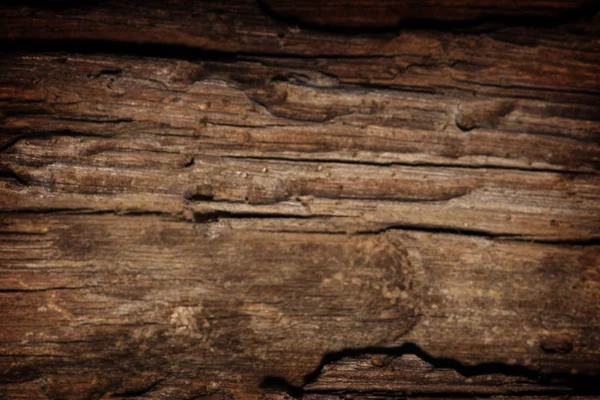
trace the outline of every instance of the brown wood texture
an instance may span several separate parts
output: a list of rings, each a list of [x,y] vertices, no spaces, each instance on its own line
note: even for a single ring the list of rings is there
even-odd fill
[[[500,18],[505,21],[510,18],[527,19],[530,24],[535,17],[540,21],[564,16],[567,12],[575,13],[592,5],[593,1],[577,0],[566,0],[558,1],[536,0],[517,1],[503,0],[384,0],[380,1],[360,0],[332,0],[328,1],[308,0],[283,1],[271,0],[262,0],[267,10],[279,17],[324,28],[365,28],[378,29],[393,28],[407,22],[417,23],[421,26],[428,22],[438,23],[449,22],[470,22],[477,20]]]
[[[600,368],[600,45],[597,14],[581,1],[533,1],[513,2],[429,1],[409,9],[378,2],[366,13],[358,1],[336,15],[341,3],[329,1],[318,14],[313,2],[110,1],[4,4],[0,12],[0,197],[0,397],[10,399],[315,399],[468,398],[597,399]],[[405,13],[420,9],[429,23]],[[383,19],[376,17],[387,7],[397,10]]]

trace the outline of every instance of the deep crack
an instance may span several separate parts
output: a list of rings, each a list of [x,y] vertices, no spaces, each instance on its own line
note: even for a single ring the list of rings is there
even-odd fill
[[[435,368],[454,370],[463,377],[468,378],[484,375],[500,375],[525,378],[532,383],[544,386],[549,388],[556,387],[557,394],[600,395],[600,388],[595,383],[598,378],[589,374],[575,373],[544,373],[538,370],[523,365],[498,362],[488,362],[472,365],[466,364],[457,359],[433,356],[414,343],[406,343],[398,347],[374,347],[352,348],[325,354],[320,363],[312,372],[304,376],[302,386],[293,385],[280,376],[265,376],[259,386],[266,391],[281,391],[300,399],[303,395],[315,392],[323,393],[323,390],[313,391],[306,387],[318,381],[318,380],[326,366],[340,361],[345,358],[369,355],[382,355],[394,357],[401,357],[405,355],[415,355]],[[469,392],[462,393],[458,392],[447,393],[432,393],[435,395],[454,396],[473,395]],[[549,395],[548,391],[544,391],[542,394]],[[411,391],[411,395],[419,393]],[[533,394],[529,390],[526,394]],[[433,394],[427,392],[428,397]],[[512,394],[519,395],[518,391]]]

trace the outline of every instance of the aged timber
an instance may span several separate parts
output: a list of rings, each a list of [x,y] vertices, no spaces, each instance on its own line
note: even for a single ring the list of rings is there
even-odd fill
[[[600,357],[600,22],[595,2],[529,0],[521,2],[429,1],[280,2],[140,1],[105,1],[6,2],[0,9],[0,267],[0,397],[11,399],[302,399],[307,400],[421,398],[597,398]]]

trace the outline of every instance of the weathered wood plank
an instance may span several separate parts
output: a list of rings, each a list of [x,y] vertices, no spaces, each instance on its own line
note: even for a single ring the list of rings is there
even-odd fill
[[[209,1],[137,1],[104,1],[88,6],[54,9],[34,7],[0,7],[0,38],[7,39],[6,48],[12,44],[20,48],[36,44],[22,41],[45,39],[55,42],[38,42],[37,48],[45,51],[63,46],[66,51],[83,51],[100,48],[107,52],[140,52],[147,55],[181,56],[196,59],[209,56],[190,49],[216,51],[222,54],[268,55],[296,55],[308,58],[320,71],[334,76],[342,82],[373,85],[442,93],[488,94],[589,103],[600,90],[600,73],[597,14],[585,11],[583,17],[596,16],[591,22],[575,21],[560,28],[510,27],[486,28],[484,32],[452,32],[436,30],[410,29],[378,35],[353,35],[328,33],[304,29],[275,20],[264,12],[255,0],[238,1],[225,3]],[[552,1],[552,7],[576,7],[580,2]],[[503,2],[498,12],[510,3],[523,11],[528,2]],[[530,12],[543,12],[543,7]],[[328,12],[317,15],[334,15]]]
[[[72,56],[9,56],[2,59],[3,80],[1,85],[3,142],[6,147],[19,138],[29,135],[67,135],[71,132],[102,137],[136,139],[147,150],[156,152],[157,162],[185,164],[187,156],[197,152],[246,156],[264,156],[380,163],[443,164],[585,171],[597,171],[600,161],[599,121],[600,109],[595,103],[575,106],[570,104],[531,100],[510,100],[481,96],[476,99],[375,89],[368,90],[342,84],[310,69],[310,64],[287,67],[269,67],[257,62],[226,63],[141,60],[124,57]]]
[[[0,397],[36,399],[326,399],[519,397],[540,400],[600,394],[593,381],[600,372],[600,160],[600,47],[597,5],[581,1],[482,2],[443,0],[376,3],[366,11],[358,1],[318,3],[323,12],[314,13],[315,2],[149,0],[126,2],[50,1],[11,2],[0,7],[0,145]],[[426,8],[429,22],[414,22]]]
[[[6,58],[2,130],[5,144],[0,162],[8,175],[2,186],[4,210],[63,208],[124,212],[152,211],[178,215],[187,211],[266,214],[347,219],[341,231],[374,230],[395,226],[469,230],[496,235],[518,235],[525,239],[552,240],[595,240],[598,236],[598,177],[596,173],[600,154],[595,120],[555,119],[544,122],[537,110],[549,110],[563,116],[562,106],[580,113],[586,108],[521,101],[515,110],[494,109],[493,101],[484,104],[425,94],[401,94],[378,90],[367,92],[342,86],[308,87],[298,83],[285,83],[282,95],[265,94],[259,82],[245,88],[234,80],[216,82],[210,73],[199,81],[188,77],[203,66],[185,62],[80,56],[68,61],[46,56]],[[479,127],[473,119],[486,112],[486,104],[498,120],[513,116],[489,129]],[[234,68],[246,68],[250,77],[257,67],[264,76],[266,69],[253,63],[241,63]],[[461,115],[471,107],[474,116],[467,123]],[[276,72],[261,80],[271,88]],[[224,65],[217,78],[224,79],[228,66]],[[471,124],[467,133],[456,125]],[[544,132],[544,125],[559,133]],[[303,70],[287,70],[290,76]],[[501,169],[481,169],[484,165]]]
[[[326,352],[373,346],[398,346],[405,342],[420,343],[427,352],[456,358],[469,365],[489,361],[523,365],[549,373],[597,373],[600,356],[597,328],[589,324],[598,314],[598,246],[561,246],[497,241],[456,235],[390,231],[382,234],[348,235],[303,233],[299,224],[296,233],[271,233],[259,231],[262,220],[255,221],[250,230],[226,223],[197,224],[151,216],[49,214],[5,214],[2,218],[1,270],[2,304],[0,337],[4,383],[33,381],[49,398],[73,398],[125,391],[123,377],[145,381],[152,377],[163,389],[178,385],[181,379],[193,379],[196,392],[209,390],[251,397],[264,376],[277,376],[299,386],[303,377],[315,369]]]

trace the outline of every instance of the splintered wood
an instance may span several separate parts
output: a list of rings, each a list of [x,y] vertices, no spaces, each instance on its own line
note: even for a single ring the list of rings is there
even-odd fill
[[[0,397],[10,399],[292,399],[317,400],[516,396],[534,399],[598,396],[597,376],[600,372],[600,25],[596,7],[585,1],[476,2],[468,0],[314,2],[239,1],[225,5],[212,1],[136,1],[9,3],[0,9],[0,151]]]

